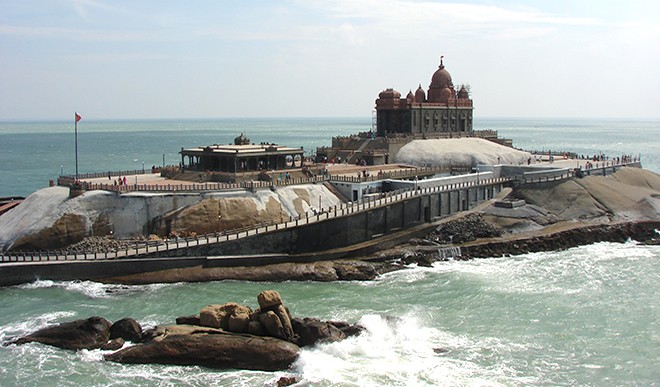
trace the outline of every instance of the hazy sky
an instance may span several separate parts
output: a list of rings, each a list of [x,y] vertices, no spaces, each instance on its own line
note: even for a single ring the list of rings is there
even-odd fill
[[[0,120],[45,119],[69,119],[75,110],[88,119],[150,118],[370,116],[379,91],[392,87],[404,94],[420,85],[426,90],[443,54],[455,84],[470,84],[477,117],[660,117],[660,1],[606,0],[491,1],[487,0],[429,1],[399,0],[293,1],[212,1],[0,0]]]

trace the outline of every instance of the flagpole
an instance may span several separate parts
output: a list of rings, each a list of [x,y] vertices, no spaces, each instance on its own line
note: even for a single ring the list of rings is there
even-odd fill
[[[77,112],[74,113],[75,131],[75,165],[76,171],[75,180],[78,181],[78,175],[79,177],[78,168],[78,140],[77,127],[78,117]]]

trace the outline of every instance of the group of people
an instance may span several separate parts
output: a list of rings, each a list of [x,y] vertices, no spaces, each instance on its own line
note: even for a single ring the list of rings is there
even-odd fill
[[[283,182],[283,181],[287,183],[290,182],[291,178],[291,176],[288,171],[284,173],[280,172],[278,181],[281,183]]]
[[[126,186],[127,184],[127,180],[126,176],[121,177],[120,175],[116,180],[113,181],[114,186]],[[108,173],[108,180],[112,181],[112,178],[110,173]]]

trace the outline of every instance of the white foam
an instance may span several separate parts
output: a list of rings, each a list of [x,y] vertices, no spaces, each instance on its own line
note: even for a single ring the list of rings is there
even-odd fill
[[[31,283],[20,285],[17,288],[26,289],[55,288],[60,288],[82,294],[90,298],[97,299],[107,298],[140,292],[155,291],[165,287],[180,286],[184,283],[160,283],[144,285],[128,285],[106,284],[90,281],[62,281],[38,280]]]
[[[38,330],[55,324],[63,319],[71,317],[76,315],[76,313],[71,311],[59,311],[57,312],[47,313],[22,321],[0,326],[0,342],[2,342],[13,337],[17,337],[24,336]]]
[[[475,362],[444,355],[446,351],[450,352],[460,348],[481,348],[482,343],[473,343],[465,337],[456,337],[433,328],[422,326],[417,318],[411,315],[400,318],[387,318],[377,315],[366,315],[358,322],[368,330],[357,337],[353,337],[337,343],[326,344],[303,350],[299,359],[294,366],[302,377],[301,385],[327,384],[368,386],[387,385],[500,385],[497,380],[512,381],[513,371],[503,366],[493,369],[487,369]]]

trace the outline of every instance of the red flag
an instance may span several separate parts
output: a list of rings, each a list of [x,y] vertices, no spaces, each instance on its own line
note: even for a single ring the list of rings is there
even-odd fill
[[[81,120],[81,116],[79,114],[75,113],[75,121],[76,123],[80,121]]]

